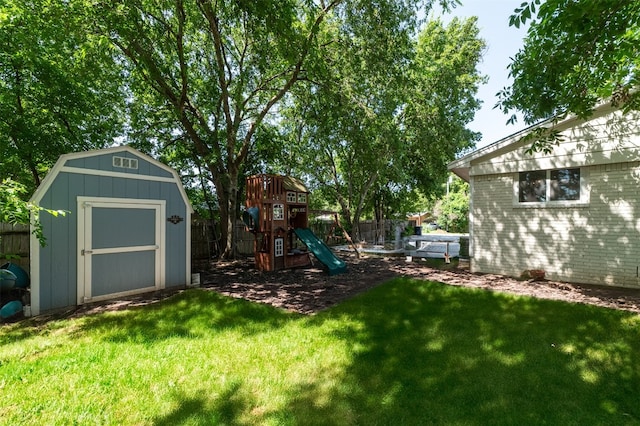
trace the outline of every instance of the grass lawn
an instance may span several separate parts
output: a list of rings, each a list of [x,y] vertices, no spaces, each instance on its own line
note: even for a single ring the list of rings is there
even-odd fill
[[[155,305],[123,311],[50,322],[36,329],[26,322],[0,327],[0,424],[227,425],[405,425],[432,424],[471,425],[500,424],[640,424],[640,316],[626,312],[494,293],[407,279],[396,279],[316,316],[304,316],[249,302],[224,297],[204,290],[191,289]]]

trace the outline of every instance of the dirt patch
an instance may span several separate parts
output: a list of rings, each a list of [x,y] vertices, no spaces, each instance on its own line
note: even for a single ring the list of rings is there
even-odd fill
[[[311,268],[266,272],[256,270],[252,262],[247,260],[217,264],[212,271],[203,275],[203,287],[228,296],[264,303],[292,311],[309,314],[325,309],[398,276],[405,276],[440,282],[451,285],[462,286],[563,301],[588,304],[640,313],[640,290],[564,283],[551,281],[521,280],[492,274],[474,274],[462,269],[444,270],[430,267],[420,260],[406,263],[405,258],[391,257],[364,256],[359,259],[352,255],[340,255],[347,263],[347,273],[330,276],[317,264]]]

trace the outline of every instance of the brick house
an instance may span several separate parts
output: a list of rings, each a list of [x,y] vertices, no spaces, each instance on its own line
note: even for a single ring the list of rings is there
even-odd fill
[[[625,114],[607,103],[599,106],[588,120],[569,117],[554,124],[550,121],[538,124],[471,153],[451,163],[449,169],[470,183],[471,193],[470,217],[470,268],[474,272],[519,276],[525,271],[536,269],[544,270],[548,279],[571,282],[640,288],[640,114],[633,112]],[[526,153],[531,143],[522,138],[540,126],[552,126],[561,133],[562,141],[551,153]]]

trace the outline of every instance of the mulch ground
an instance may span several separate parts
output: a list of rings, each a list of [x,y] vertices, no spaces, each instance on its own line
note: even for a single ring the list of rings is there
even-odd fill
[[[249,260],[220,263],[210,272],[203,274],[203,287],[228,296],[264,303],[288,310],[306,314],[312,314],[335,305],[346,299],[383,283],[395,277],[404,276],[440,282],[450,285],[462,286],[563,301],[588,304],[640,313],[640,289],[635,289],[573,284],[543,280],[522,280],[491,274],[475,274],[463,269],[453,269],[447,270],[429,267],[420,259],[407,263],[404,257],[383,257],[362,255],[358,260],[354,255],[341,254],[339,256],[347,262],[347,273],[330,276],[315,262],[315,267],[269,272],[262,272],[255,269],[253,263]]]
[[[329,276],[315,259],[313,267],[267,272],[257,271],[251,259],[212,263],[208,271],[201,274],[201,288],[228,296],[267,304],[290,311],[306,314],[313,314],[321,311],[396,277],[403,276],[440,282],[448,285],[461,286],[562,301],[588,304],[640,313],[640,289],[635,289],[573,284],[543,280],[522,280],[491,274],[475,274],[463,269],[442,269],[429,267],[420,259],[407,263],[404,257],[384,257],[364,255],[357,259],[353,254],[340,253],[340,257],[347,262],[347,273]],[[150,304],[165,299],[178,291],[166,290],[122,299],[83,305],[65,312],[59,312],[54,315],[38,317],[37,322],[63,317],[76,317],[106,311],[112,311]]]

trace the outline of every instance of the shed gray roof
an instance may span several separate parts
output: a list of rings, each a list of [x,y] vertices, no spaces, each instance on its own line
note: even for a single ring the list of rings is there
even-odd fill
[[[108,154],[124,153],[125,152],[144,160],[167,172],[170,177],[164,178],[167,180],[175,181],[181,196],[190,213],[193,213],[193,209],[185,191],[180,178],[175,170],[163,163],[129,146],[124,146],[66,154],[61,155],[55,164],[47,174],[32,196],[30,201],[38,205],[51,186],[56,177],[60,172],[69,169],[74,169],[75,172],[81,172],[73,168],[69,168],[65,169],[65,166],[69,160],[91,157]],[[115,174],[125,178],[136,178],[138,175],[111,172],[111,176]],[[92,170],[87,168],[85,173],[90,174]]]

